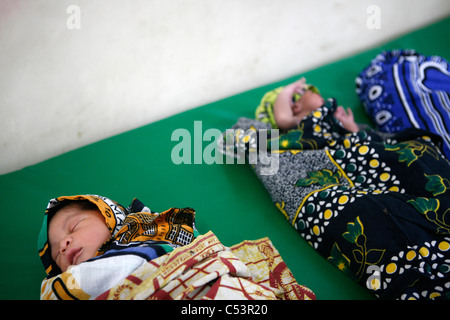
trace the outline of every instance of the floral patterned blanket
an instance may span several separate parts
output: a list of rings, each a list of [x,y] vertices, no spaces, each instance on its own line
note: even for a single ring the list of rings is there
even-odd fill
[[[257,150],[258,155],[266,146],[270,156],[277,160],[278,166],[271,174],[261,172],[267,165],[259,160],[251,164],[259,178],[269,193],[275,205],[292,225],[317,252],[347,275],[382,299],[427,299],[450,298],[450,164],[441,151],[442,139],[438,136],[419,129],[408,129],[396,134],[383,134],[367,128],[355,133],[347,132],[333,116],[336,103],[331,99],[321,108],[303,120],[298,127],[267,139],[267,145],[258,145],[258,139],[269,132],[270,126],[252,119],[241,118],[232,129],[223,135],[223,149],[226,154],[246,154],[248,159],[251,150]]]

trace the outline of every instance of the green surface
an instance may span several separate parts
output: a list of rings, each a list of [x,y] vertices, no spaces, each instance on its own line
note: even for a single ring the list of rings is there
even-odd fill
[[[354,80],[356,76],[381,49],[412,48],[425,55],[440,55],[449,60],[450,55],[449,40],[450,18],[433,25],[352,57],[316,69],[280,82],[265,86],[197,108],[76,150],[15,172],[0,176],[0,183],[3,220],[0,247],[0,299],[38,299],[44,272],[37,254],[36,243],[43,213],[49,199],[57,196],[89,193],[104,195],[128,206],[135,196],[156,211],[162,211],[171,207],[193,207],[197,213],[197,228],[202,233],[212,230],[224,244],[229,246],[247,239],[251,240],[267,236],[271,239],[299,283],[307,286],[314,291],[318,299],[369,299],[373,297],[366,290],[350,280],[314,251],[294,229],[272,203],[268,194],[249,166],[237,164],[208,164],[174,165],[171,160],[171,151],[178,141],[171,141],[172,132],[177,128],[189,129],[194,139],[194,121],[202,121],[202,133],[211,128],[224,130],[232,126],[240,116],[253,117],[254,111],[264,93],[280,85],[284,85],[303,76],[319,87],[325,97],[336,97],[340,105],[352,107],[359,122],[369,122],[355,94]],[[210,142],[206,141],[202,145],[203,150]]]

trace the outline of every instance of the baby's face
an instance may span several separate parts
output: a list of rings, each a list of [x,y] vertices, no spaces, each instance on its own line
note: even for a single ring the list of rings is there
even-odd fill
[[[301,98],[294,103],[292,109],[293,114],[296,115],[303,111],[306,113],[308,113],[317,109],[323,105],[325,101],[324,100],[321,95],[311,91],[310,90],[306,90],[303,94]]]
[[[111,234],[105,223],[105,219],[100,212],[93,210],[85,210],[75,207],[65,207],[57,212],[50,222],[48,230],[48,237],[52,258],[63,272],[71,265],[75,265],[94,257],[99,249],[111,236]]]

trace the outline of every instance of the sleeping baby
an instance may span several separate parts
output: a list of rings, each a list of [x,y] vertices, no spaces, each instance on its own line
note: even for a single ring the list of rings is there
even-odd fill
[[[256,118],[261,121],[270,123],[273,128],[278,128],[282,130],[287,130],[295,127],[308,115],[319,108],[324,105],[325,101],[316,87],[306,83],[305,77],[286,86],[275,89],[266,93],[256,111]],[[341,122],[344,128],[351,132],[358,132],[360,127],[355,123],[353,114],[350,108],[345,109],[341,106],[338,106],[333,116]]]
[[[54,214],[48,225],[48,239],[50,250],[50,254],[52,259],[61,271],[66,271],[70,265],[76,265],[95,257],[101,246],[111,238],[111,233],[106,224],[104,218],[98,208],[90,202],[86,200],[78,201],[66,201]]]
[[[212,231],[200,236],[195,227],[195,211],[190,208],[172,208],[160,213],[154,212],[137,199],[127,208],[108,198],[96,195],[62,196],[49,201],[39,237],[39,254],[47,275],[41,286],[41,299],[251,299],[315,299],[314,294],[307,288],[299,285],[268,238],[243,243],[229,248],[223,246]],[[255,256],[258,260],[256,265],[253,260]]]

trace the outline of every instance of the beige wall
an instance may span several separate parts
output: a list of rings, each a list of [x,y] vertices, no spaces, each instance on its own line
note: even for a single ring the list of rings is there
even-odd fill
[[[0,0],[0,174],[12,171],[98,140],[123,132],[212,101],[291,76],[360,51],[446,16],[450,13],[450,1],[444,0],[241,0]]]

